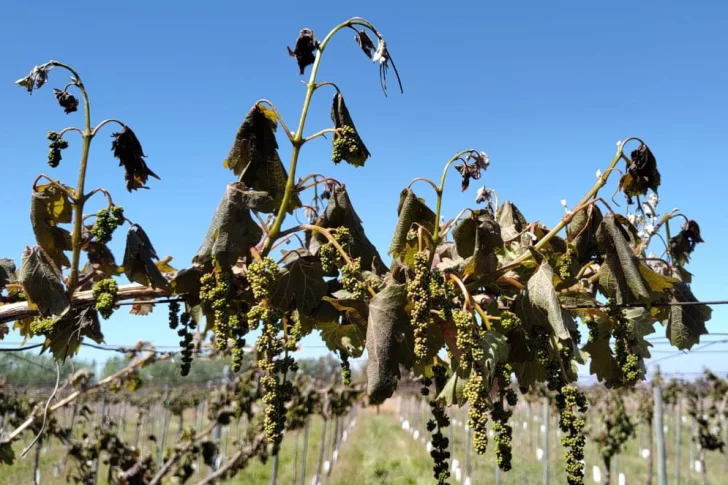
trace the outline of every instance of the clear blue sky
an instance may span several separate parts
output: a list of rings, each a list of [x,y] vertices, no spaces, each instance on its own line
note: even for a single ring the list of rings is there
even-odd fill
[[[373,241],[385,255],[395,222],[398,193],[415,176],[439,177],[443,163],[458,150],[472,147],[489,152],[492,165],[481,181],[518,205],[528,218],[553,225],[562,214],[561,198],[573,205],[594,182],[596,169],[605,167],[613,155],[616,141],[632,135],[643,137],[656,155],[662,175],[662,210],[677,207],[700,222],[706,244],[700,245],[689,268],[695,274],[694,293],[703,300],[728,298],[723,252],[726,235],[725,194],[728,115],[728,5],[723,2],[537,2],[368,2],[357,7],[340,2],[144,2],[132,0],[119,4],[84,1],[62,4],[41,1],[4,4],[0,72],[0,150],[2,213],[1,255],[19,260],[24,246],[35,244],[28,217],[31,182],[42,171],[75,185],[80,140],[72,135],[61,166],[53,171],[46,164],[46,132],[83,123],[81,113],[65,115],[53,98],[52,87],[62,87],[67,78],[60,70],[52,72],[49,85],[30,96],[12,83],[36,65],[52,59],[70,63],[80,72],[91,97],[94,124],[109,116],[123,120],[139,135],[151,167],[163,181],[150,180],[151,190],[128,194],[123,187],[123,173],[110,151],[111,129],[94,139],[88,185],[108,187],[129,217],[146,229],[161,256],[173,255],[176,267],[187,266],[198,248],[231,173],[221,167],[241,119],[258,98],[272,99],[290,126],[297,122],[305,90],[294,61],[286,52],[301,28],[310,27],[321,38],[337,23],[355,15],[367,17],[385,37],[404,82],[404,96],[391,86],[388,99],[380,92],[377,68],[358,49],[350,31],[343,31],[327,49],[319,79],[334,81],[341,87],[358,128],[373,155],[363,170],[330,163],[330,142],[322,139],[304,147],[299,173],[322,172],[345,182]],[[121,312],[103,326],[108,344],[132,344],[140,339],[174,345],[179,338],[166,327],[164,308],[149,317],[131,317]],[[698,354],[664,361],[665,371],[699,371],[703,364],[725,371],[722,354]],[[328,127],[331,92],[321,89],[314,100],[305,133]],[[474,205],[475,184],[463,195],[453,175],[444,204],[445,216],[454,216],[462,207]],[[710,330],[727,332],[726,310],[716,307]],[[122,232],[111,245],[120,261],[123,254]],[[287,161],[291,151],[281,136],[281,157]],[[83,349],[81,357],[102,359],[107,356]],[[425,186],[417,186],[419,194],[433,200]],[[324,350],[309,346],[308,356]],[[321,345],[315,336],[303,342]]]

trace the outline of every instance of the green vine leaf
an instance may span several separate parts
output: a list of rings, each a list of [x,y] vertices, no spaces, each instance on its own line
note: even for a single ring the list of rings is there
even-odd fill
[[[548,322],[553,330],[555,335],[561,340],[568,340],[572,338],[567,328],[574,328],[576,324],[570,314],[561,308],[558,297],[553,285],[554,275],[552,268],[544,258],[537,270],[528,281],[525,294],[526,299],[532,306],[532,310],[535,313],[539,311],[546,314]]]
[[[602,266],[599,282],[600,291],[609,298],[614,298],[617,304],[628,304],[636,301],[646,303],[650,302],[650,293],[646,285],[639,268],[641,263],[630,246],[628,233],[616,220],[614,214],[609,213],[604,217],[597,232],[597,239],[601,248],[606,252],[605,262]]]
[[[159,260],[159,257],[153,247],[151,242],[141,226],[134,224],[129,229],[127,233],[127,238],[123,264],[124,272],[130,282],[135,282],[144,286],[149,286],[156,288],[169,289],[169,284],[153,261],[154,259]]]
[[[324,274],[319,260],[304,249],[287,252],[282,259],[283,267],[278,278],[275,283],[271,295],[271,302],[278,308],[289,308],[292,301],[301,315],[310,316],[318,306],[321,299],[327,294],[328,286],[324,278]]]
[[[170,282],[170,287],[173,295],[198,295],[201,285],[200,280],[203,275],[202,271],[195,267],[181,269]]]
[[[8,258],[0,258],[0,292],[4,289],[7,284],[17,282],[16,271],[16,266],[13,260]]]
[[[22,256],[18,280],[22,285],[30,306],[37,309],[42,317],[59,317],[66,314],[70,308],[70,302],[63,282],[61,273],[48,256],[39,246],[34,248],[26,248]]]
[[[519,386],[522,389],[526,389],[531,388],[537,384],[546,381],[547,377],[546,369],[536,360],[529,360],[531,361],[511,363],[514,372]]]
[[[333,154],[332,159],[336,164],[343,160],[356,167],[360,167],[364,166],[366,161],[371,155],[361,138],[355,126],[344,101],[343,95],[338,90],[333,99],[333,103],[331,111],[331,119],[337,132],[333,136]]]
[[[709,334],[704,324],[712,318],[712,310],[709,306],[700,304],[701,305],[686,305],[682,306],[676,305],[670,307],[669,317],[667,323],[666,336],[670,340],[671,344],[681,350],[690,350],[695,344],[699,343],[700,336]],[[696,302],[698,301],[687,284],[683,283],[678,283],[674,285],[671,298],[671,303],[690,302]]]
[[[407,234],[415,223],[421,225],[433,236],[436,216],[434,212],[425,204],[424,199],[418,198],[411,189],[407,188],[401,192],[398,208],[398,219],[393,238],[388,253],[400,258],[407,245]]]
[[[443,388],[437,396],[437,400],[448,406],[456,405],[463,406],[467,401],[464,391],[471,372],[470,368],[464,368],[457,363],[453,362],[454,370]]]
[[[66,194],[53,184],[38,186],[33,190],[31,202],[31,222],[36,241],[52,259],[57,267],[70,267],[70,262],[64,251],[72,250],[72,238],[69,231],[58,226],[57,224],[70,223],[72,219],[72,203]]]
[[[344,351],[349,353],[351,357],[356,358],[360,357],[363,353],[365,345],[365,334],[358,325],[350,324],[341,324],[337,322],[318,322],[314,327],[320,331],[320,336],[325,343],[328,349],[332,351]]]
[[[526,219],[517,207],[511,201],[505,201],[498,209],[496,212],[496,220],[501,229],[501,234],[504,241],[511,241],[519,237],[522,232],[526,230],[528,223]]]
[[[486,371],[488,378],[492,378],[496,366],[500,363],[507,361],[509,353],[509,346],[505,336],[495,331],[488,331],[480,335],[479,344],[484,352],[484,358],[481,362],[482,367]]]
[[[263,235],[262,229],[256,224],[251,215],[250,210],[266,209],[272,207],[273,201],[265,192],[246,190],[246,186],[238,181],[227,185],[222,200],[218,206],[207,232],[206,236],[197,254],[193,259],[194,263],[205,265],[211,264],[214,257],[221,266],[228,267],[233,266],[239,258],[247,255],[251,247],[259,243]]]
[[[377,275],[384,275],[388,270],[376,248],[367,237],[360,218],[354,209],[345,187],[339,186],[334,189],[324,212],[316,222],[318,226],[329,229],[344,227],[349,228],[352,236],[352,241],[350,249],[350,256],[354,258],[361,258],[361,266],[363,270],[371,269]],[[310,231],[306,231],[306,243],[309,250],[312,254],[316,254],[320,245],[327,242],[326,238],[320,235],[313,235]]]
[[[367,367],[367,392],[371,404],[380,404],[393,395],[400,377],[399,365],[402,358],[407,356],[399,355],[411,351],[407,342],[407,334],[411,332],[408,316],[404,309],[407,302],[407,296],[405,284],[390,283],[372,298],[369,304],[369,314],[366,339],[366,345],[369,361]]]
[[[249,111],[238,130],[232,147],[224,163],[224,167],[232,170],[235,175],[241,177],[240,181],[254,190],[266,192],[273,199],[273,204],[257,210],[264,212],[273,212],[280,207],[284,196],[288,175],[286,170],[277,152],[278,146],[274,133],[277,127],[277,121],[270,110],[264,110],[256,104]],[[286,210],[291,213],[303,204],[295,193]]]

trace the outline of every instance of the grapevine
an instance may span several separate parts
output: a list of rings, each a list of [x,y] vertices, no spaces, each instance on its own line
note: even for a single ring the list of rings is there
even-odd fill
[[[111,278],[108,278],[97,282],[93,286],[93,295],[96,300],[96,309],[103,318],[106,319],[110,318],[114,310],[115,304],[115,299],[118,292],[118,286],[115,280]]]

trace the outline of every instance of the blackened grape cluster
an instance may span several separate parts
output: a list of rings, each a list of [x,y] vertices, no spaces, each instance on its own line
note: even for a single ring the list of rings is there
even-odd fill
[[[349,356],[348,352],[344,351],[340,351],[341,365],[342,377],[343,386],[347,386],[351,385],[351,379],[352,375],[350,365]]]
[[[551,391],[558,392],[565,383],[561,366],[562,362],[560,356],[551,351],[551,344],[548,331],[542,327],[538,326],[534,326],[532,332],[531,343],[536,349],[536,354],[539,364],[545,368],[547,375],[547,388]]]
[[[443,428],[450,426],[450,420],[446,413],[443,405],[434,398],[429,401],[433,418],[427,421],[427,429],[432,435],[431,441],[432,445],[432,449],[430,453],[434,463],[433,467],[434,477],[437,481],[437,485],[449,485],[447,480],[450,476],[449,468],[447,460],[450,458],[450,452],[448,451],[449,441],[442,432]],[[432,367],[434,378],[436,391],[441,389],[445,386],[447,379],[447,371],[445,366],[439,364]],[[423,381],[422,395],[427,396],[430,394],[429,387],[432,383],[432,379],[426,377]]]
[[[563,434],[561,438],[562,445],[568,449],[565,455],[567,479],[568,485],[584,485],[584,473],[582,461],[584,457],[585,437],[584,433],[585,423],[584,416],[588,408],[587,401],[583,393],[575,385],[564,385],[556,396],[556,404],[560,413],[559,426]]]
[[[181,339],[179,343],[181,348],[182,359],[181,370],[181,376],[188,376],[191,367],[191,363],[193,359],[192,355],[194,350],[193,335],[191,331],[195,330],[196,325],[189,312],[183,312],[179,318],[179,322],[182,326],[177,329],[177,334]],[[170,305],[170,327],[172,327],[173,311],[175,316],[179,310],[179,303],[176,308]]]
[[[89,233],[95,238],[98,243],[105,244],[112,240],[114,231],[124,222],[124,209],[120,206],[112,206],[112,207],[101,209],[97,214],[93,225]]]
[[[57,167],[62,159],[61,150],[68,148],[68,142],[60,137],[59,133],[51,131],[47,134],[47,138],[49,141],[48,164],[53,168]]]
[[[231,334],[230,324],[229,326],[230,315],[228,310],[231,290],[230,277],[229,272],[218,270],[203,275],[200,280],[201,286],[199,294],[200,299],[208,308],[213,310],[214,314],[214,324],[213,328],[215,335],[215,345],[218,350],[223,351],[227,349],[227,341]]]
[[[414,276],[406,285],[407,294],[408,298],[412,305],[412,310],[410,314],[410,320],[413,330],[415,342],[414,351],[416,359],[424,359],[427,354],[427,327],[431,323],[432,319],[430,312],[431,308],[431,302],[430,273],[428,265],[429,259],[427,252],[421,251],[415,255],[413,268],[414,272]]]
[[[118,292],[118,286],[116,282],[113,278],[108,278],[99,281],[94,284],[92,289],[92,293],[95,300],[95,308],[104,319],[108,319],[113,313],[115,305],[115,299]]]
[[[496,454],[497,464],[500,469],[504,471],[509,471],[512,466],[512,428],[508,423],[512,415],[512,410],[505,408],[504,401],[510,406],[515,406],[517,403],[517,396],[514,390],[510,388],[512,368],[507,362],[496,366],[495,374],[498,378],[500,399],[494,402],[490,413],[493,423],[494,438],[496,445]]]

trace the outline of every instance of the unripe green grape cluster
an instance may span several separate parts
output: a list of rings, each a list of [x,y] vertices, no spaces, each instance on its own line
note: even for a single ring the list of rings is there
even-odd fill
[[[472,431],[472,444],[477,454],[483,454],[486,452],[488,443],[488,431],[487,426],[489,410],[489,389],[486,380],[481,373],[473,372],[467,382],[464,389],[464,394],[469,404],[468,413],[468,423]]]
[[[620,367],[622,374],[622,384],[629,386],[633,386],[643,378],[643,371],[640,367],[640,361],[639,357],[632,349],[630,343],[634,338],[634,328],[632,322],[624,316],[622,309],[610,302],[606,313],[613,318],[616,322],[613,328],[612,334],[615,340],[615,345],[614,349],[615,359]]]
[[[556,396],[556,404],[560,413],[559,426],[563,434],[561,438],[562,445],[568,449],[565,455],[567,479],[568,485],[584,485],[584,470],[581,462],[584,458],[584,449],[586,441],[584,431],[586,423],[584,417],[588,407],[584,394],[575,385],[567,385],[562,387],[560,391]]]
[[[229,322],[230,316],[228,311],[229,307],[229,298],[231,291],[230,276],[228,272],[222,271],[215,271],[203,275],[200,280],[201,286],[199,294],[200,300],[207,306],[214,311],[214,324],[213,328],[215,335],[215,345],[218,350],[223,351],[227,349],[227,341],[231,334]]]
[[[477,350],[477,337],[475,331],[475,320],[472,313],[458,309],[453,311],[452,315],[456,330],[456,340],[457,346],[461,353],[462,365],[469,367],[474,362],[478,362],[479,353]]]
[[[548,331],[540,326],[534,326],[531,341],[532,346],[536,347],[536,354],[538,362],[545,368],[547,376],[547,388],[551,391],[557,392],[565,383],[562,372],[560,355],[552,355]]]
[[[94,284],[92,289],[92,293],[95,300],[95,308],[104,319],[108,319],[114,312],[115,300],[118,290],[118,286],[116,282],[113,278],[108,278],[99,281]]]
[[[573,250],[569,247],[565,253],[558,255],[556,263],[555,268],[561,280],[568,280],[571,276],[571,270]]]
[[[101,244],[105,244],[112,240],[114,231],[124,222],[124,209],[120,206],[111,206],[113,207],[101,209],[97,214],[93,225],[89,233]]]
[[[350,161],[353,165],[360,165],[362,162],[354,163],[365,158],[361,149],[359,136],[353,128],[347,125],[343,125],[335,135],[332,151],[332,161],[337,164],[344,160]]]
[[[247,278],[252,290],[255,300],[259,302],[270,298],[270,292],[280,273],[280,269],[274,259],[266,257],[261,260],[255,260],[250,263],[247,269]]]
[[[431,308],[431,303],[430,272],[428,266],[429,259],[426,251],[421,251],[416,254],[414,260],[414,277],[407,283],[406,288],[409,301],[412,303],[412,310],[410,316],[410,321],[413,329],[415,344],[414,349],[415,357],[419,359],[424,359],[427,354],[427,327],[431,323],[432,319],[430,312]]]
[[[507,333],[522,328],[522,323],[519,317],[514,313],[510,311],[506,310],[501,313],[500,318],[500,324],[504,332]]]
[[[364,299],[367,294],[367,285],[359,279],[361,268],[360,258],[353,258],[350,263],[342,265],[340,268],[341,274],[341,280],[343,289],[351,293],[355,299]]]

